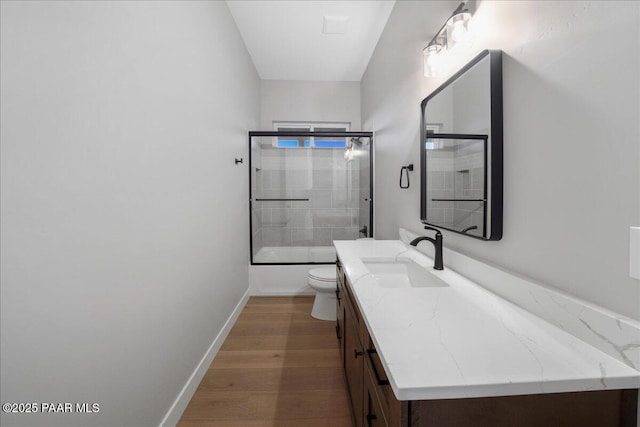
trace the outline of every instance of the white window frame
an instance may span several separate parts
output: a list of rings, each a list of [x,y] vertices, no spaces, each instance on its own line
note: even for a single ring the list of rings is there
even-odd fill
[[[350,131],[350,122],[294,122],[296,121],[288,122],[283,122],[273,121],[273,129],[277,131],[280,128],[307,128],[311,131],[315,131],[317,127],[318,128],[333,128],[344,127],[346,131]]]
[[[272,121],[274,131],[282,130],[290,128],[295,129],[305,128],[312,132],[317,129],[330,128],[344,128],[345,133],[346,132],[350,131],[350,122],[284,122]],[[314,137],[310,137],[310,148],[314,148],[315,144]],[[274,136],[272,145],[277,148],[278,138]]]

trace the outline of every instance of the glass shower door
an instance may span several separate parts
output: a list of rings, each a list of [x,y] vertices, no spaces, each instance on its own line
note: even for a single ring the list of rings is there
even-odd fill
[[[356,138],[351,141],[353,153],[353,155],[347,153],[346,158],[352,158],[351,162],[355,162],[354,169],[358,171],[359,177],[359,194],[358,192],[359,201],[358,205],[359,209],[358,214],[359,238],[368,237],[373,237],[373,187],[372,182],[373,178],[372,169],[372,157],[371,142],[370,138]]]
[[[286,264],[331,263],[335,262],[334,240],[352,240],[358,238],[364,226],[370,234],[371,227],[370,196],[370,154],[365,152],[371,149],[370,136],[359,138],[367,140],[366,148],[362,142],[355,146],[350,132],[254,132],[250,132],[251,154],[250,160],[251,174],[251,264]],[[360,168],[363,163],[367,164],[367,168]],[[349,157],[349,151],[352,147],[354,151]]]

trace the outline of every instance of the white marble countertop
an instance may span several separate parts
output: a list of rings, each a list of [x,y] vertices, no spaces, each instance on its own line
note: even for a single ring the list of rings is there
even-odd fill
[[[361,258],[409,258],[430,270],[434,265],[431,259],[400,241],[360,240],[333,242],[352,286],[353,293],[396,396],[400,400],[463,398],[613,389],[638,388],[640,384],[640,373],[607,354],[503,299],[447,268],[445,258],[445,271],[433,273],[448,283],[449,287],[413,288],[384,288],[374,279]]]

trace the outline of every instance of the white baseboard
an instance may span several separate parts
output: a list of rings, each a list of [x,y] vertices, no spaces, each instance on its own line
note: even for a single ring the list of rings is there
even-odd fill
[[[205,374],[219,350],[248,300],[250,295],[249,290],[247,290],[214,340],[185,385],[180,392],[169,410],[161,422],[159,427],[174,427],[178,422]]]

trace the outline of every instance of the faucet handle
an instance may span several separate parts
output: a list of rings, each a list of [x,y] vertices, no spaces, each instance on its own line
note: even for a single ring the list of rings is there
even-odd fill
[[[439,231],[438,229],[425,225],[424,228],[426,230],[431,230],[436,232],[436,236],[441,235],[440,229]]]

